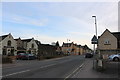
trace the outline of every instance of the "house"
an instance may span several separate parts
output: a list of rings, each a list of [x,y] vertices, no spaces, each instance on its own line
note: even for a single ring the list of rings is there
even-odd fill
[[[81,48],[80,50],[81,46],[73,43],[74,42],[70,43],[65,43],[63,42],[62,46],[62,50],[64,54],[76,55],[80,55],[81,54],[80,52]]]
[[[86,45],[80,47],[82,47],[82,54],[88,53],[92,53],[92,50]]]
[[[63,41],[62,48],[62,52],[65,54],[69,54],[73,55],[74,53],[74,43],[73,42],[71,43],[64,43]]]
[[[72,43],[74,42],[70,43],[65,43],[63,42],[62,46],[62,50],[64,54],[77,55],[83,55],[84,54],[92,51],[87,45],[83,46]]]
[[[107,28],[102,34],[102,35],[98,37],[98,48],[101,54],[110,54],[108,55],[113,54],[120,53],[120,32],[110,32]]]
[[[61,47],[60,47],[58,42],[57,41],[55,45],[46,44],[42,44],[38,41],[36,41],[38,45],[38,56],[52,56],[61,55],[62,51],[61,53]]]
[[[17,47],[16,42],[10,32],[8,35],[6,35],[0,36],[0,45],[1,49],[0,47],[1,51],[0,49],[2,55],[12,56],[16,55],[17,49]]]
[[[35,40],[33,39],[35,38],[30,38],[32,39],[24,39],[22,40],[23,44],[22,48],[23,47],[25,50],[26,48],[26,53],[31,53],[37,55],[38,53],[38,46]]]
[[[52,56],[56,53],[56,49],[53,45],[45,44],[40,44],[38,47],[39,50],[38,55],[41,56]]]
[[[61,55],[63,54],[62,49],[61,45],[60,47],[58,40],[55,44],[56,50],[56,54]]]
[[[17,45],[17,54],[20,53],[26,53],[26,49],[24,47],[23,42],[20,37],[17,39],[13,39],[16,41]]]

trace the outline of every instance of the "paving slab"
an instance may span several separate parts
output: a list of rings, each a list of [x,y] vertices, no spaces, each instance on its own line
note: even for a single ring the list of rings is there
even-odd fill
[[[72,78],[118,78],[120,75],[119,76],[120,68],[119,70],[120,66],[120,62],[109,62],[107,63],[107,67],[105,71],[100,72],[93,69],[93,59],[85,59],[84,65],[82,67]]]

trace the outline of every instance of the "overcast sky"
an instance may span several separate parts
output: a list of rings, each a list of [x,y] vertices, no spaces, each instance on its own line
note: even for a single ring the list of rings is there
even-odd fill
[[[6,2],[2,3],[2,35],[5,34],[12,33],[12,35],[16,38],[20,37],[23,38],[29,38],[33,37],[38,40],[42,42],[40,43],[50,44],[53,42],[59,41],[61,45],[63,42],[67,42],[67,38],[71,40],[68,42],[72,42],[83,45],[87,44],[91,49],[92,47],[91,43],[91,39],[95,33],[95,29],[94,18],[91,17],[94,15],[98,16],[97,17],[97,23],[98,31],[98,35],[100,35],[105,31],[103,30],[108,29],[112,32],[114,32],[118,31],[118,3],[116,2]]]

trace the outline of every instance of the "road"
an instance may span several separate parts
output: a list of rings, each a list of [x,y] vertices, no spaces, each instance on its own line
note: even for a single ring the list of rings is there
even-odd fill
[[[14,67],[5,68],[4,67],[2,71],[3,75],[2,73],[3,78],[62,78],[66,79],[72,77],[72,76],[82,65],[84,61],[84,57],[79,55],[77,56],[73,55],[75,56],[70,56],[59,58],[46,60],[40,61],[34,60],[36,61],[20,61],[22,62],[21,65],[18,65]]]

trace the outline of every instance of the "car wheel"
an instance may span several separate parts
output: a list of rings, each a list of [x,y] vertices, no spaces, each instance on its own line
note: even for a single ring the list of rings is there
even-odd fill
[[[112,60],[115,61],[119,61],[119,59],[120,58],[116,57]]]

